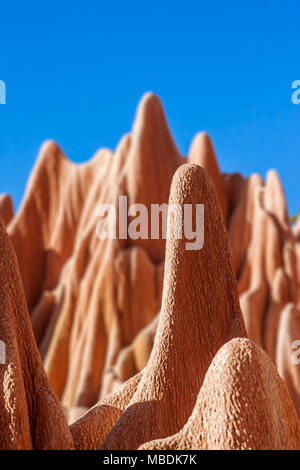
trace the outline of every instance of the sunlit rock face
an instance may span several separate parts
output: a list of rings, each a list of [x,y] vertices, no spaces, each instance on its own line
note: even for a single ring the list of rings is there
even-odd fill
[[[114,449],[161,448],[165,449],[208,448],[244,449],[299,448],[300,380],[296,341],[300,338],[299,308],[300,260],[299,223],[291,228],[284,192],[279,176],[274,170],[269,171],[265,181],[258,173],[245,178],[238,174],[222,174],[211,138],[204,131],[196,135],[186,158],[180,154],[170,132],[161,102],[153,93],[146,93],[139,104],[131,133],[122,137],[116,150],[101,149],[86,163],[76,164],[67,159],[57,143],[50,141],[44,143],[29,179],[25,195],[16,215],[9,195],[0,195],[1,240],[0,319],[0,338],[8,344],[9,362],[0,366],[2,384],[0,402],[5,413],[0,421],[0,441],[2,448],[47,448]],[[168,215],[169,238],[151,238],[152,218],[147,218],[149,238],[122,237],[99,239],[99,204],[110,204],[115,210],[117,226],[128,229],[133,217],[123,220],[119,202],[122,197],[131,205],[143,205],[150,215],[152,205],[204,205],[204,244],[200,250],[186,250],[186,239],[174,237],[177,222],[172,211]],[[256,376],[259,394],[250,387],[244,399],[249,407],[246,415],[240,396],[246,386],[243,377],[252,384]],[[56,435],[49,432],[54,419],[59,423]],[[12,433],[4,436],[4,426],[8,426]],[[38,396],[46,392],[47,400]],[[72,425],[68,428],[64,414]]]

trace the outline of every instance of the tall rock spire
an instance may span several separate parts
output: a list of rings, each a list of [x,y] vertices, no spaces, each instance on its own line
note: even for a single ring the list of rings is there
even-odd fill
[[[300,450],[300,423],[294,406],[287,390],[286,386],[266,353],[254,343],[247,339],[238,338],[226,343],[217,353],[208,370],[192,414],[183,429],[176,434],[168,438],[147,443],[139,448],[144,449],[180,450],[185,449],[196,450]]]
[[[171,211],[168,216],[170,238],[167,240],[165,273],[161,314],[152,352],[136,392],[123,415],[112,429],[103,446],[104,449],[134,449],[147,440],[166,436],[180,429],[190,415],[198,392],[210,363],[219,348],[233,337],[246,335],[240,309],[228,240],[215,187],[207,173],[200,166],[187,164],[180,167],[174,175],[170,195],[169,204],[179,205],[182,209],[185,204],[191,204],[195,212],[196,204],[204,204],[205,214],[204,232],[205,236],[204,247],[199,250],[186,250],[185,239],[177,239],[174,235],[174,228],[179,222]],[[136,423],[142,421],[144,426],[137,427]]]
[[[212,179],[216,188],[217,192],[221,205],[224,218],[226,225],[228,210],[228,205],[227,196],[223,179],[212,142],[208,134],[204,132],[201,132],[196,135],[191,145],[188,156],[188,162],[197,164],[204,168],[208,173]]]

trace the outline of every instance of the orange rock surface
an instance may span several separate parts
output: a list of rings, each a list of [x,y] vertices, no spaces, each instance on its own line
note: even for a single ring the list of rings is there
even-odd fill
[[[244,336],[245,332],[236,289],[236,281],[232,270],[230,250],[218,200],[214,186],[209,176],[200,166],[187,164],[180,167],[175,174],[172,185],[169,204],[189,204],[204,203],[206,210],[204,247],[200,250],[185,250],[185,238],[175,239],[173,232],[173,226],[177,221],[174,214],[170,213],[168,219],[171,235],[167,242],[163,297],[159,323],[152,352],[137,389],[126,410],[111,431],[103,445],[103,449],[134,449],[144,442],[157,437],[164,437],[172,434],[183,426],[192,411],[198,392],[210,363],[219,348],[233,337]]]
[[[5,360],[1,361],[0,370],[0,448],[13,450],[24,449],[70,449],[74,448],[72,437],[60,404],[50,387],[35,342],[33,335],[16,258],[12,245],[6,232],[2,221],[0,221],[0,337],[5,347]]]
[[[8,225],[9,223],[12,219],[14,215],[13,203],[11,197],[7,194],[0,194],[0,215],[2,218],[5,225]]]
[[[12,199],[7,195],[0,195],[1,240],[0,337],[8,349],[9,362],[0,365],[3,386],[0,395],[3,410],[0,440],[2,448],[72,448],[93,449],[135,449],[142,445],[187,448],[289,448],[298,447],[298,421],[295,408],[300,416],[300,370],[295,357],[299,332],[300,268],[300,225],[291,227],[283,188],[276,170],[269,171],[265,182],[260,175],[222,174],[210,136],[202,131],[194,138],[187,159],[181,156],[171,135],[161,102],[152,92],[141,99],[131,133],[124,136],[115,150],[101,149],[87,163],[72,163],[54,141],[48,141],[43,145],[29,180],[21,206],[14,216]],[[116,211],[117,225],[127,231],[133,216],[125,217],[119,209],[119,196],[127,196],[128,205],[143,204],[151,214],[151,204],[193,204],[204,204],[204,244],[201,250],[185,250],[186,239],[126,238],[118,231],[116,239],[98,239],[99,204],[112,204]],[[247,419],[246,438],[239,426],[241,402],[235,402],[232,417],[224,401],[235,390],[244,390],[240,372],[246,364],[250,375],[259,370],[257,382],[263,391],[256,401],[249,390],[250,410],[258,415],[264,429],[273,429],[269,436],[259,436],[253,421]],[[225,356],[229,362],[224,378],[218,375]],[[170,212],[168,218],[169,231],[177,222]],[[49,434],[54,418],[58,424],[56,433]],[[217,407],[216,416],[207,413],[211,404]],[[284,431],[280,432],[279,420],[285,420]],[[279,377],[271,361],[275,363],[286,386]],[[154,228],[149,214],[148,233]],[[222,396],[218,390],[221,383],[226,390]],[[62,409],[71,424],[69,431]],[[281,403],[273,410],[273,400]],[[11,433],[3,433],[8,425]],[[247,336],[250,340],[234,338]]]
[[[285,384],[267,354],[254,343],[248,339],[233,339],[222,347],[217,353],[208,370],[198,396],[195,407],[189,419],[180,432],[163,440],[158,440],[143,444],[140,449],[152,449],[180,450],[189,449],[212,450],[294,450],[300,448],[300,422]]]

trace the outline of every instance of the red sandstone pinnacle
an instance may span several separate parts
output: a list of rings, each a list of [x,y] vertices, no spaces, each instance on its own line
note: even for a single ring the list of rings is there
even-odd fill
[[[8,207],[7,227],[17,255],[33,329],[51,386],[71,418],[96,403],[122,383],[145,367],[151,352],[161,301],[165,248],[165,240],[98,240],[96,232],[99,203],[117,204],[119,195],[128,195],[129,203],[160,204],[167,202],[173,173],[185,160],[180,156],[169,130],[160,100],[151,92],[142,98],[131,134],[123,137],[115,152],[104,149],[97,152],[90,161],[77,165],[68,160],[55,142],[45,142],[29,182],[21,208],[13,219],[11,199],[0,195],[0,216],[4,214],[3,205]],[[300,395],[298,366],[290,363],[290,339],[297,340],[297,323],[293,314],[285,324],[282,320],[287,317],[285,307],[290,303],[300,305],[300,224],[291,231],[285,197],[279,177],[275,171],[268,172],[266,185],[258,174],[245,178],[238,174],[222,175],[209,137],[203,133],[195,136],[188,160],[202,165],[211,176],[226,218],[235,274],[248,336],[264,348],[276,362],[286,380],[297,409]],[[187,296],[199,307],[199,299],[193,300],[203,283],[212,291],[216,290],[205,277],[211,256],[192,282],[193,269],[183,269],[183,275],[176,274],[186,289],[185,293],[177,287],[184,309],[182,315],[186,315]],[[145,380],[134,403],[139,406],[146,393],[155,397],[156,390]],[[207,293],[202,297],[208,305],[203,313],[219,311]],[[99,441],[94,437],[85,441],[99,446],[109,430],[108,424]],[[195,262],[191,252],[185,257],[180,253],[180,265]],[[228,270],[226,263],[218,261],[211,277],[216,278],[223,265]],[[166,421],[162,428],[167,434],[171,425]],[[228,247],[221,235],[218,245]],[[180,336],[181,352],[185,338]],[[156,372],[160,370],[152,357]],[[206,361],[200,371],[209,367]],[[187,342],[195,340],[189,334]],[[216,354],[213,342],[211,354]],[[162,398],[169,396],[167,389]],[[191,414],[185,408],[182,413]]]
[[[184,161],[177,149],[169,129],[160,99],[153,93],[146,93],[142,98],[138,108],[132,132],[132,142],[126,165],[126,183],[127,193],[129,197],[129,204],[144,204],[150,213],[150,204],[163,204],[168,202],[170,187],[173,175],[176,170]],[[143,247],[148,253],[151,259],[155,262],[159,262],[164,259],[165,247],[165,241],[161,238],[157,240],[151,239],[142,240],[140,239],[133,241],[129,239],[129,243]],[[149,219],[149,233],[151,230],[150,217]]]
[[[0,194],[0,215],[3,219],[5,226],[7,226],[13,218],[14,214],[13,202],[11,197],[7,194]]]
[[[146,443],[139,449],[182,450],[190,449],[209,450],[292,450],[300,449],[300,423],[294,406],[285,384],[279,376],[275,367],[265,352],[249,339],[236,338],[225,344],[217,353],[208,370],[198,396],[194,410],[184,427],[176,434],[167,438]]]
[[[102,449],[135,449],[148,440],[169,435],[180,429],[190,415],[205,374],[214,355],[221,346],[233,337],[245,335],[245,331],[236,290],[236,283],[232,269],[231,256],[227,236],[215,187],[207,173],[200,166],[186,164],[179,168],[173,178],[169,204],[179,204],[182,208],[186,204],[205,204],[205,223],[204,227],[205,239],[203,248],[199,250],[186,250],[185,239],[176,239],[172,233],[176,221],[172,212],[167,216],[171,235],[167,241],[164,285],[161,314],[152,352],[148,363],[142,374],[140,383],[126,410],[112,429],[103,445]]]
[[[208,173],[212,179],[216,188],[217,192],[221,205],[224,218],[226,225],[228,210],[228,206],[227,195],[225,189],[225,185],[223,179],[212,142],[208,134],[204,132],[201,132],[196,135],[191,145],[188,156],[188,162],[192,164],[194,163],[199,165],[205,169]]]
[[[73,449],[73,443],[64,414],[56,397],[49,386],[47,378],[36,346],[32,331],[15,254],[2,222],[0,221],[0,339],[4,342],[6,355],[4,364],[0,364],[0,448],[5,449]]]
[[[46,141],[41,148],[39,156],[29,181],[24,198],[18,213],[9,228],[9,233],[17,255],[19,265],[28,306],[30,310],[38,300],[45,283],[46,264],[51,264],[51,288],[55,283],[53,278],[57,279],[61,266],[72,249],[72,243],[73,231],[64,224],[58,222],[61,214],[60,195],[66,189],[67,181],[70,181],[70,174],[66,179],[66,175],[72,173],[72,164],[66,158],[57,144],[52,141]],[[59,227],[60,231],[55,248],[51,240],[56,227]],[[67,236],[68,230],[68,247],[63,242]],[[26,244],[26,250],[23,249]],[[34,270],[32,266],[34,262]]]

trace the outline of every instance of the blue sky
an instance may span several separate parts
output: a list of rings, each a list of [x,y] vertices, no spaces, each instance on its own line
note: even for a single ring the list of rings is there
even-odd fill
[[[292,82],[300,78],[300,2],[256,0],[250,1],[125,1],[106,2],[98,1],[19,1],[1,2],[0,51],[0,79],[7,83],[7,105],[0,105],[0,192],[9,192],[18,206],[40,145],[46,138],[56,139],[69,157],[76,162],[88,160],[99,147],[115,148],[122,135],[130,130],[137,104],[144,91],[152,90],[160,96],[164,104],[172,132],[182,153],[186,154],[193,136],[200,130],[206,130],[212,136],[222,170],[229,172],[238,171],[245,175],[258,171],[264,176],[268,168],[276,168],[280,173],[287,195],[291,214],[300,211],[299,185],[300,171],[300,106],[291,103]]]

